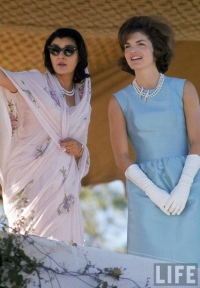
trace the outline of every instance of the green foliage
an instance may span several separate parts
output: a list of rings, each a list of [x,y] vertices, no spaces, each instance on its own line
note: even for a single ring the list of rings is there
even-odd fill
[[[65,263],[63,266],[50,257],[50,253],[40,252],[44,251],[43,247],[37,248],[33,239],[28,235],[23,235],[6,233],[5,224],[3,228],[4,234],[0,238],[0,288],[26,288],[29,283],[32,283],[33,277],[36,274],[38,281],[38,285],[34,279],[34,287],[42,287],[42,281],[51,283],[52,287],[55,279],[58,286],[56,287],[61,287],[59,283],[58,275],[62,275],[74,277],[89,287],[97,288],[117,288],[116,284],[111,286],[105,277],[112,278],[117,281],[122,280],[122,269],[118,267],[111,268],[111,267],[102,268],[100,269],[87,260],[85,254],[86,264],[83,269],[76,271],[70,271],[65,268]],[[53,262],[56,266],[54,269],[50,267],[45,266],[44,262],[42,262],[33,257],[31,258],[26,254],[23,248],[23,245],[27,240],[29,245],[33,245],[37,252],[42,253],[43,257],[45,256],[49,260],[46,262]],[[46,272],[48,279],[44,279],[44,276],[40,275],[41,269]],[[130,279],[125,278],[125,282],[129,281],[135,284],[135,282]],[[80,276],[86,276],[86,280],[80,279]],[[93,279],[94,287],[91,283],[88,279]],[[138,285],[133,287],[139,287]]]
[[[5,235],[0,237],[0,282],[3,288],[11,288],[9,287],[15,288],[19,287],[20,288],[26,287],[26,285],[31,281],[27,278],[23,278],[23,274],[28,274],[39,273],[39,268],[43,267],[43,263],[34,259],[30,259],[25,253],[23,249],[23,242],[21,239],[20,235],[15,235],[6,233],[5,225],[3,229]],[[28,236],[24,236],[25,240]]]

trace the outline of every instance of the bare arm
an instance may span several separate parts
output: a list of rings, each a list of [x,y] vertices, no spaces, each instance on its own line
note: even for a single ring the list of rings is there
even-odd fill
[[[184,96],[183,100],[184,102],[184,110],[189,141],[190,143],[190,150],[186,159],[182,172],[181,176],[177,184],[171,192],[169,201],[165,204],[164,212],[172,213],[172,215],[180,215],[184,209],[188,199],[190,191],[191,186],[200,166],[200,113],[199,100],[197,92],[193,84],[188,81],[186,81],[184,88]]]
[[[0,86],[4,87],[5,88],[10,91],[10,92],[15,93],[18,91],[14,85],[10,80],[0,68]]]
[[[184,105],[184,109],[188,134],[190,146],[190,149],[189,154],[196,154],[200,155],[200,111],[199,100],[197,92],[194,86],[191,82],[187,81],[186,81],[184,89],[184,99],[183,97]]]
[[[128,140],[126,128],[126,123],[123,114],[119,105],[116,99],[112,97],[109,103],[109,113],[110,133],[111,143],[114,154],[115,160],[118,167],[120,169],[125,173],[126,178],[139,187],[148,196],[150,200],[154,203],[165,213],[169,215],[168,211],[164,212],[164,207],[169,198],[169,194],[155,185],[139,167],[137,164],[133,164],[133,162],[130,158],[128,148]]]
[[[110,130],[110,135],[111,143],[117,167],[123,172],[127,171],[126,170],[133,162],[130,158],[128,148],[128,141],[126,127],[126,123],[123,114],[119,105],[115,97],[113,95],[109,102],[108,111]]]

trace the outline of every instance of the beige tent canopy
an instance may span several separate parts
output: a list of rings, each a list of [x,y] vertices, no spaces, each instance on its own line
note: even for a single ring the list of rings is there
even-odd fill
[[[62,0],[1,0],[0,5],[0,37],[1,41],[0,50],[0,65],[6,69],[14,71],[26,70],[37,68],[44,72],[43,63],[42,52],[45,39],[56,29],[60,27],[69,27],[74,28],[81,32],[87,44],[89,53],[89,69],[92,79],[92,116],[89,131],[89,136],[88,145],[91,155],[91,168],[89,174],[83,179],[83,185],[96,184],[124,178],[121,172],[116,168],[110,144],[107,111],[107,107],[110,96],[116,91],[127,85],[132,79],[131,75],[121,71],[116,64],[117,59],[121,54],[117,42],[117,32],[119,27],[126,19],[135,15],[159,15],[167,20],[175,30],[176,40],[175,50],[176,56],[167,74],[170,75],[188,79],[195,84],[200,94],[200,1],[196,0],[150,0],[146,1],[140,0]]]

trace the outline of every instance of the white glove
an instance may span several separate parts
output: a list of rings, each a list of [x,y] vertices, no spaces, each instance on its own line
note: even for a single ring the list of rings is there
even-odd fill
[[[194,178],[200,167],[200,156],[196,154],[192,155],[188,155],[186,159],[185,163],[180,179],[178,183],[172,191],[170,195],[170,198],[166,205],[164,209],[165,213],[167,211],[171,213],[173,214],[171,215],[180,215],[183,210],[184,209],[189,196],[191,186],[193,182]]]
[[[170,215],[170,213],[166,210],[164,210],[165,205],[168,201],[170,197],[170,195],[164,190],[163,190],[155,185],[146,175],[139,167],[137,164],[132,164],[134,165],[129,166],[125,172],[125,174],[126,178],[133,182],[138,187],[145,192],[145,194],[149,197],[151,201],[157,205],[165,214]]]

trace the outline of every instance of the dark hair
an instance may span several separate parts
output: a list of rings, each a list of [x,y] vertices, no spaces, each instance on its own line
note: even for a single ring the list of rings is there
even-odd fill
[[[124,22],[119,30],[118,35],[118,39],[120,47],[124,52],[124,45],[131,34],[136,33],[134,32],[139,32],[147,36],[151,42],[153,47],[154,53],[154,57],[158,71],[162,73],[166,72],[172,59],[174,56],[173,45],[174,47],[174,33],[170,26],[160,18],[156,16],[136,16],[131,18]],[[121,66],[122,70],[135,75],[135,71],[130,68],[126,61],[125,57],[121,57],[118,61],[118,65]]]
[[[85,43],[80,33],[74,29],[70,28],[59,28],[49,36],[49,37],[46,41],[44,48],[43,54],[44,62],[45,67],[48,69],[51,74],[55,74],[55,72],[52,65],[50,57],[50,54],[47,48],[52,42],[55,38],[63,38],[68,37],[73,39],[76,43],[78,50],[80,60],[79,61],[75,69],[74,77],[73,78],[73,82],[78,83],[79,83],[84,79],[91,76],[89,74],[85,73],[85,69],[88,65],[87,57],[88,57],[86,44]]]

